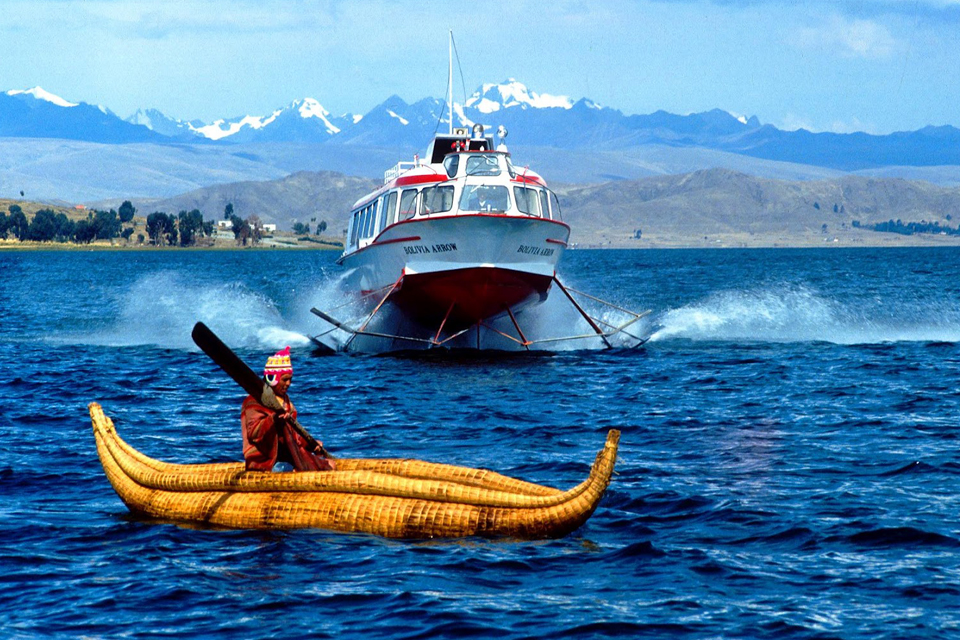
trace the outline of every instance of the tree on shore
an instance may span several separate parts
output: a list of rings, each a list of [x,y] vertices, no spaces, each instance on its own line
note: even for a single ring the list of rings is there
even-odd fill
[[[40,209],[34,216],[28,227],[25,240],[41,242],[49,242],[53,240],[57,233],[57,221],[54,212],[48,209]]]
[[[15,204],[9,206],[10,216],[7,223],[9,232],[20,241],[25,240],[28,234],[29,224],[24,213],[19,205]]]
[[[76,225],[63,213],[56,213],[49,209],[42,209],[35,214],[27,230],[26,239],[31,241],[42,242],[65,242],[74,240]]]
[[[9,221],[7,216],[4,212],[0,212],[0,239],[6,239],[7,237],[8,227]]]
[[[251,234],[251,230],[249,224],[238,216],[234,214],[231,216],[230,220],[232,224],[232,231],[238,245],[245,246],[249,240]],[[228,205],[232,209],[232,205]]]
[[[195,244],[198,235],[202,236],[204,231],[204,223],[202,214],[199,210],[194,209],[189,212],[185,210],[181,210],[178,215],[177,223],[180,239],[180,246],[191,246]]]
[[[56,234],[54,239],[58,242],[65,242],[72,241],[74,238],[76,224],[63,213],[62,212],[57,214],[55,218],[56,224]]]
[[[122,223],[126,224],[132,221],[136,212],[136,209],[128,199],[121,204],[118,210],[119,218]]]
[[[310,227],[309,223],[296,222],[293,225],[292,229],[295,234],[308,235],[310,234]]]
[[[121,221],[116,210],[111,209],[108,211],[95,210],[93,221],[96,231],[96,238],[108,240],[118,237],[122,229]]]
[[[248,217],[245,221],[250,230],[251,245],[258,246],[264,234],[264,227],[260,218],[255,214]]]
[[[96,229],[89,217],[86,219],[77,221],[74,226],[73,237],[75,243],[82,244],[90,244],[96,237]]]
[[[148,235],[155,246],[159,246],[172,245],[176,244],[177,239],[176,218],[164,212],[153,212],[147,216],[146,229]]]

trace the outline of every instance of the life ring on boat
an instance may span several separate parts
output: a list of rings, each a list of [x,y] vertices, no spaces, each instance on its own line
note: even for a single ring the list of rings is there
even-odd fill
[[[463,142],[464,141],[456,140],[451,145],[451,149],[458,152],[463,150],[465,146]]]

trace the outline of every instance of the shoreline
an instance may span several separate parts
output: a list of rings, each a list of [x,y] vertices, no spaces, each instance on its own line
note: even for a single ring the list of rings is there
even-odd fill
[[[960,236],[921,234],[907,235],[869,231],[847,230],[838,234],[825,234],[732,233],[711,235],[697,238],[676,234],[651,234],[638,239],[591,234],[583,240],[572,242],[570,248],[580,249],[763,249],[862,248],[889,248],[960,247]]]
[[[679,233],[652,233],[639,238],[624,235],[593,232],[575,234],[568,250],[597,249],[620,249],[639,250],[662,249],[799,249],[822,248],[893,248],[960,247],[960,236],[924,234],[905,235],[848,228],[835,234],[809,233],[731,233],[708,235],[695,238]],[[238,246],[233,242],[219,241],[203,246],[155,246],[104,240],[89,243],[19,241],[15,239],[0,239],[0,251],[89,251],[93,250],[114,251],[285,251],[343,251],[342,243],[330,240],[306,242],[275,240],[258,245]]]
[[[187,247],[173,246],[165,246],[159,247],[147,245],[128,244],[112,244],[106,241],[96,242],[85,244],[78,244],[70,242],[47,242],[4,240],[0,239],[0,252],[7,251],[41,251],[45,250],[54,251],[123,251],[165,252],[182,251],[188,252],[205,251],[273,251],[277,250],[306,251],[341,251],[344,247],[326,243],[304,243],[294,244],[280,243],[263,246],[231,246],[224,244],[216,244],[208,246],[191,246]]]
[[[960,247],[960,238],[952,241],[849,243],[822,242],[818,243],[759,243],[737,242],[710,243],[638,242],[634,244],[590,243],[574,243],[566,250],[628,250],[632,251],[659,250],[735,250],[792,249],[796,250],[817,249],[870,249],[939,248]],[[0,253],[52,251],[59,252],[103,251],[132,252],[196,252],[259,251],[342,251],[342,247],[302,246],[231,247],[223,246],[195,247],[161,247],[113,245],[96,243],[81,245],[70,243],[8,242],[0,241]]]

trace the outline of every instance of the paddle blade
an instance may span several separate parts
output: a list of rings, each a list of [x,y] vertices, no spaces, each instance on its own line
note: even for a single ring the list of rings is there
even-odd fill
[[[263,380],[228,347],[202,322],[197,322],[194,327],[191,334],[194,341],[204,352],[239,385],[249,394],[256,398],[261,398],[264,387]]]

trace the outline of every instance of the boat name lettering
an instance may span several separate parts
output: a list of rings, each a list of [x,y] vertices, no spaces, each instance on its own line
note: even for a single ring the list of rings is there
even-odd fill
[[[554,254],[554,249],[534,247],[525,245],[520,245],[517,252],[519,253],[540,256],[550,256]]]
[[[420,245],[416,245],[404,246],[404,252],[408,255],[420,254],[439,253],[454,251],[458,250],[455,243],[442,243],[430,246]]]

